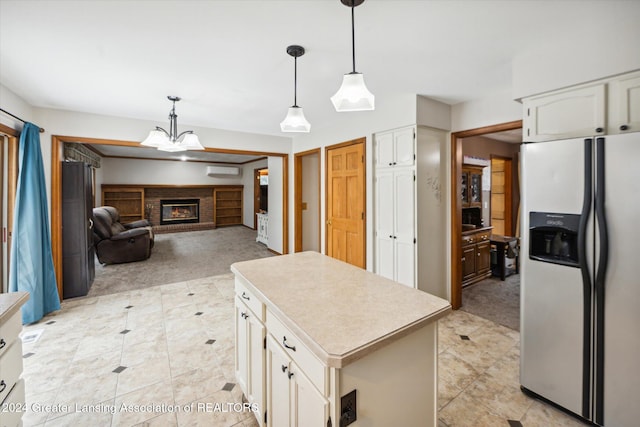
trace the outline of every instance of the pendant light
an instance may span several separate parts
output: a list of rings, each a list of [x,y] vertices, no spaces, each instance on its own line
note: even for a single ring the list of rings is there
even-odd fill
[[[370,110],[375,110],[375,96],[367,89],[362,73],[356,72],[355,61],[355,49],[354,8],[364,2],[364,0],[340,0],[342,4],[351,8],[352,32],[352,61],[353,67],[352,72],[344,75],[342,85],[335,95],[330,98],[337,112],[361,111]]]
[[[175,113],[175,103],[181,100],[181,97],[171,96],[166,97],[174,103],[169,115],[169,132],[162,128],[158,127],[150,132],[148,136],[141,144],[142,146],[155,147],[160,151],[173,152],[177,152],[191,150],[204,150],[204,148],[200,143],[198,137],[190,130],[177,134],[177,116]]]
[[[284,132],[309,132],[311,126],[304,116],[303,109],[297,105],[297,58],[304,55],[305,51],[303,47],[298,45],[292,45],[287,47],[286,52],[294,58],[294,102],[293,106],[289,107],[287,115],[284,120],[280,123],[281,131]]]

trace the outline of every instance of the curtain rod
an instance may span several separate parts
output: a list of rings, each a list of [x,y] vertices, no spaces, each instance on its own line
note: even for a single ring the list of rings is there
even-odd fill
[[[27,123],[26,121],[5,110],[1,108],[0,107],[0,111],[22,122],[23,123]],[[45,131],[44,129],[40,127],[39,130],[40,133],[46,132]]]

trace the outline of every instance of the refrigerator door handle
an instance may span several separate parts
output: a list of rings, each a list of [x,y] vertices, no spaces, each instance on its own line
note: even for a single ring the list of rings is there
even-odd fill
[[[591,321],[591,306],[592,294],[591,277],[587,260],[586,242],[587,238],[587,229],[593,201],[592,195],[593,195],[592,185],[593,179],[593,139],[589,138],[584,140],[584,184],[583,203],[578,232],[578,258],[582,276],[583,288],[583,361],[582,384],[582,416],[587,419],[590,419],[591,393]]]
[[[599,246],[599,251],[597,267],[595,275],[595,313],[596,317],[595,330],[596,357],[595,366],[595,420],[599,425],[603,425],[604,419],[604,336],[604,321],[605,279],[608,263],[608,234],[605,207],[605,137],[597,137],[596,142],[596,173],[595,210],[598,228]]]

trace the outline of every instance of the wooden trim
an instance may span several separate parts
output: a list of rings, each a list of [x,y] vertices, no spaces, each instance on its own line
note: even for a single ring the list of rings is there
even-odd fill
[[[20,131],[17,130],[0,123],[0,133],[10,136],[16,137],[20,135]]]
[[[260,187],[259,183],[260,173],[261,168],[254,169],[253,180],[253,229],[257,231],[257,214],[260,208],[259,206],[258,199],[260,192]]]
[[[460,179],[460,174],[462,166],[462,144],[461,139],[466,137],[479,136],[492,133],[522,128],[522,120],[515,121],[452,133],[451,139],[451,201],[451,304],[453,309],[459,309],[462,303],[461,264],[462,250],[460,237],[461,233],[462,211],[461,202],[459,197],[461,184]]]
[[[53,134],[51,149],[51,227],[52,253],[59,297],[61,301],[63,296],[62,245],[62,170],[63,148],[63,140]]]
[[[136,141],[127,141],[68,136],[52,135],[51,168],[51,226],[52,254],[60,298],[63,294],[62,289],[63,278],[62,265],[62,188],[62,178],[63,142],[70,142],[88,144],[95,144],[139,147],[140,143]],[[283,167],[287,166],[288,153],[282,153],[242,150],[211,148],[206,147],[204,151],[231,154],[242,154],[279,157],[283,157]],[[287,220],[288,187],[283,186],[283,218],[285,226],[283,230],[283,252],[286,253],[288,233]],[[283,173],[285,184],[288,176],[285,168]]]
[[[188,188],[193,189],[208,189],[232,187],[244,187],[244,184],[231,184],[219,185],[215,184],[209,185],[176,185],[154,184],[102,184],[101,188],[108,188],[106,189],[117,188],[157,188],[180,189],[184,189]]]
[[[294,252],[298,252],[302,251],[302,187],[303,181],[302,177],[303,173],[302,160],[303,157],[311,155],[318,155],[318,161],[320,161],[321,149],[317,148],[294,154],[294,218],[294,231],[295,235]],[[318,183],[320,183],[320,167],[318,167]],[[320,186],[318,186],[318,201],[320,201]],[[320,218],[320,203],[318,203],[318,218]],[[318,241],[320,241],[320,227],[318,227]]]
[[[283,178],[283,207],[282,205],[283,213],[283,254],[289,254],[289,226],[288,198],[289,176],[289,155],[282,158]]]
[[[363,250],[365,269],[366,269],[367,254],[366,247],[367,236],[366,233],[367,215],[366,208],[367,204],[366,195],[367,191],[366,168],[366,137],[361,137],[359,138],[332,145],[325,147],[325,168],[327,168],[328,163],[329,151],[335,149],[358,144],[363,144],[363,155],[365,160],[363,163],[363,195],[364,213],[362,235],[363,233]],[[328,200],[328,171],[325,171],[325,222],[329,216],[327,198]],[[325,225],[325,248],[324,253],[328,255],[328,230]]]

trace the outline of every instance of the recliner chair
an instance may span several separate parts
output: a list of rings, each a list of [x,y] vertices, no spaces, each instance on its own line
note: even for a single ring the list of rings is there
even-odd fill
[[[124,263],[145,260],[149,258],[154,241],[151,226],[147,220],[142,220],[124,225],[119,222],[119,214],[116,208],[109,206],[93,208],[94,224],[93,231],[95,248],[99,262],[103,264],[109,264]]]

